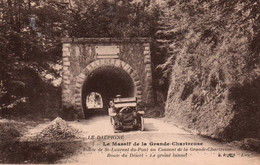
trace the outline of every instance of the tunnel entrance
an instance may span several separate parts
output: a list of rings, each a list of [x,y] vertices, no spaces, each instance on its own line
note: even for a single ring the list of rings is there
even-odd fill
[[[86,105],[87,109],[99,109],[103,108],[103,104],[102,97],[99,93],[95,92],[91,92],[91,93],[87,95],[86,100]]]
[[[96,69],[89,74],[85,80],[83,84],[82,91],[82,106],[84,111],[86,115],[84,116],[89,116],[89,114],[93,114],[93,109],[89,108],[88,107],[86,103],[89,94],[93,92],[98,93],[100,94],[103,102],[103,106],[102,111],[107,112],[108,105],[110,100],[115,97],[119,94],[123,97],[135,97],[136,93],[135,92],[135,88],[134,83],[132,79],[129,74],[125,71],[123,69],[112,66],[103,66]]]

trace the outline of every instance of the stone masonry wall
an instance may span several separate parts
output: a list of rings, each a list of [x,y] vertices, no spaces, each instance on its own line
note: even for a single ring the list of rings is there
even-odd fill
[[[136,94],[140,102],[144,103],[144,105],[151,105],[153,102],[152,77],[151,68],[150,43],[150,39],[143,38],[125,39],[120,39],[102,38],[98,39],[92,38],[83,38],[77,39],[66,38],[62,39],[63,47],[63,62],[62,101],[62,105],[65,107],[74,107],[78,116],[83,118],[84,114],[82,110],[80,97],[76,98],[77,93],[79,96],[81,91],[75,90],[82,87],[84,79],[89,73],[85,71],[87,67],[92,67],[94,71],[96,67],[100,67],[107,64],[100,64],[100,62],[97,62],[96,66],[89,66],[90,64],[93,65],[95,61],[99,61],[101,60],[96,58],[95,46],[119,46],[119,58],[114,60],[110,59],[104,60],[111,65],[116,65],[117,60],[122,69],[126,71],[132,78],[135,83],[135,86],[137,90]],[[82,83],[77,83],[78,78],[80,74],[84,75],[82,79]],[[128,72],[122,65],[129,66],[130,70],[128,68]],[[132,72],[137,75],[133,76]]]

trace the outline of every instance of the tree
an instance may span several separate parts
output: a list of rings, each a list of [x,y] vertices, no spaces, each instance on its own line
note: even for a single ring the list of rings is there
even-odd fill
[[[63,21],[62,17],[65,17],[64,7],[54,3],[48,3],[36,0],[2,0],[1,3],[0,27],[1,31],[0,36],[0,77],[1,93],[0,97],[1,101],[0,103],[1,109],[11,108],[15,106],[15,103],[36,101],[34,100],[44,92],[41,75],[44,71],[58,76],[58,74],[52,69],[50,64],[58,62],[61,56],[61,47],[59,41],[60,38],[63,34]]]
[[[60,38],[65,37],[152,37],[157,28],[156,23],[158,16],[158,6],[151,4],[149,0],[141,0],[136,2],[125,0],[92,0],[88,1],[78,0],[61,1],[41,0],[1,0],[0,13],[0,82],[1,89],[0,96],[0,110],[11,109],[17,104],[21,103],[26,105],[35,102],[36,99],[47,93],[47,91],[44,86],[44,79],[42,75],[51,74],[59,78],[60,73],[53,69],[54,64],[60,63],[62,50],[61,47]]]
[[[126,0],[100,0],[86,1],[76,0],[74,5],[72,8],[72,24],[71,28],[69,32],[69,36],[76,37],[153,37],[157,27],[157,22],[159,15],[159,6],[151,4],[149,0],[136,1],[134,2]]]

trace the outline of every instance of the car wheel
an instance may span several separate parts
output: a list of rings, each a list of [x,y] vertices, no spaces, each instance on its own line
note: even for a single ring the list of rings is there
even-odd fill
[[[114,133],[117,133],[118,132],[115,125],[115,121],[113,117],[109,118],[111,119],[111,123],[113,130]]]
[[[140,129],[139,127],[140,131],[144,131],[144,120],[143,116],[140,116]]]
[[[113,120],[111,116],[109,116],[109,118],[111,125],[113,125],[112,120]]]

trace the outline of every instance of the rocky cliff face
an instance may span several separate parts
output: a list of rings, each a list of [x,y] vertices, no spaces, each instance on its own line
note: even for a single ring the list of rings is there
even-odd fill
[[[219,138],[228,140],[241,139],[247,137],[260,137],[260,124],[259,126],[260,118],[260,79],[259,77],[254,80],[246,82],[242,85],[238,85],[228,79],[227,71],[214,65],[210,65],[206,68],[202,66],[197,68],[182,63],[185,57],[178,58],[173,68],[171,83],[169,89],[166,110],[166,116],[187,128],[196,130],[201,134],[210,136],[215,138]]]
[[[171,67],[170,85],[166,105],[166,116],[187,128],[195,130],[204,135],[227,140],[237,140],[249,137],[260,138],[260,85],[259,44],[260,38],[259,27],[259,13],[256,12],[260,5],[258,1],[244,3],[237,1],[232,4],[222,1],[169,1],[164,10],[164,16],[170,18],[167,22],[164,22],[166,28],[157,34],[162,38],[166,38],[171,40],[170,47],[173,51],[170,58],[173,62],[169,62]]]

